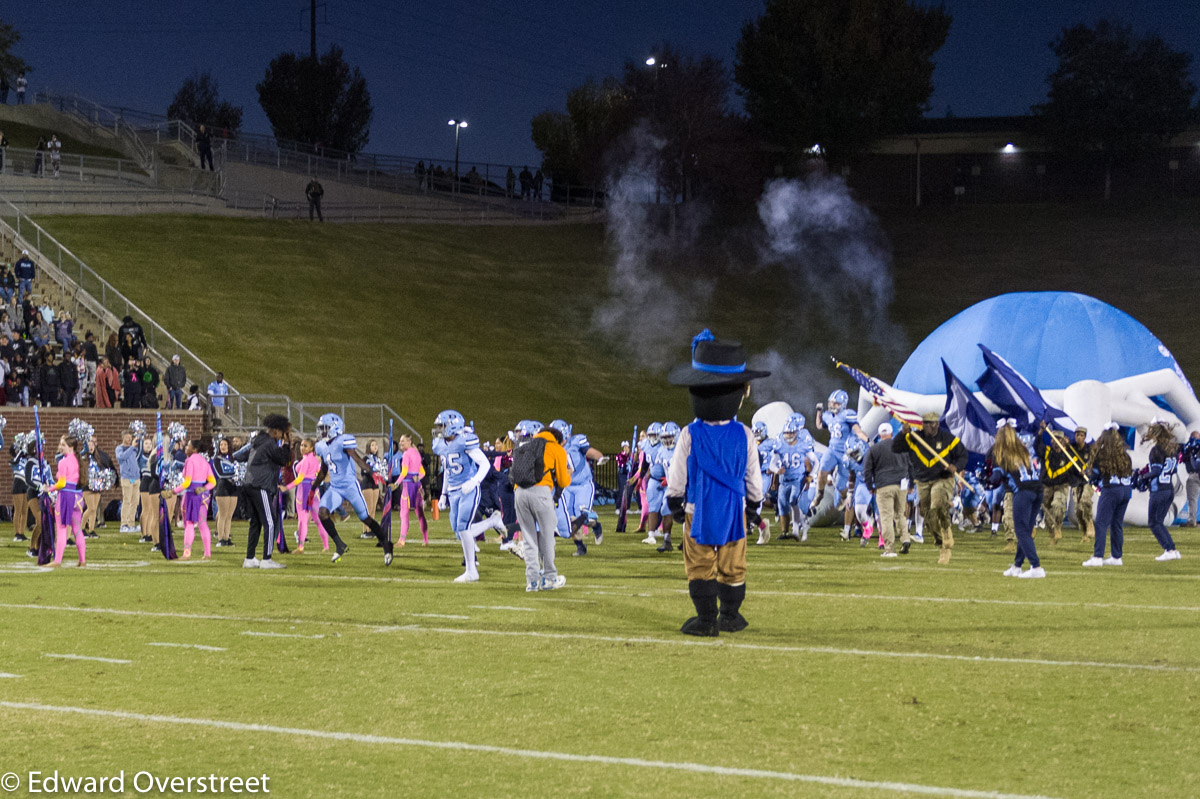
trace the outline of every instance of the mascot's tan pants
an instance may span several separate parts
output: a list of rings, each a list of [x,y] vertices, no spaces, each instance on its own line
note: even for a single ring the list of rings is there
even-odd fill
[[[736,586],[745,583],[746,565],[746,538],[718,547],[700,545],[690,536],[690,526],[685,529],[683,550],[686,574],[688,581],[705,580],[716,580],[724,585]]]

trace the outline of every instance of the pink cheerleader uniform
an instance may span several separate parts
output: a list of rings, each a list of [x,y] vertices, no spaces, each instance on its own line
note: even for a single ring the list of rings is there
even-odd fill
[[[421,462],[420,452],[414,447],[409,447],[402,455],[400,479],[401,495],[400,513],[401,517],[400,541],[402,546],[406,540],[409,527],[409,510],[416,509],[424,545],[428,543],[428,527],[420,494],[421,479],[426,475]]]
[[[200,453],[192,453],[185,462],[181,487],[175,489],[175,494],[183,494],[184,548],[183,559],[190,558],[192,545],[195,537],[195,527],[199,525],[203,545],[204,559],[211,559],[211,532],[207,521],[212,491],[217,484],[208,459]]]
[[[78,458],[72,453],[68,453],[57,463],[57,480],[53,488],[59,492],[56,507],[56,528],[54,564],[61,565],[68,537],[73,534],[78,554],[78,565],[85,566],[86,554],[86,544],[82,533],[83,495],[77,486],[80,474]]]
[[[321,537],[324,551],[329,550],[329,537],[317,514],[319,506],[319,492],[312,483],[320,471],[321,460],[313,451],[302,457],[295,467],[295,479],[287,487],[296,489],[296,506],[298,522],[297,538],[298,542],[298,551],[303,552],[307,537],[310,518],[315,518],[318,531]]]

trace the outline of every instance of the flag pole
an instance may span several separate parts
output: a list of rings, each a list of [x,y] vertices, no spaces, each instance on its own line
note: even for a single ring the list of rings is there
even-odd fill
[[[1047,431],[1047,433],[1054,444],[1074,468],[1082,475],[1086,481],[1090,478],[1075,458],[1071,456],[1057,439],[1052,431]],[[1045,422],[1043,421],[1043,428],[1045,428]]]

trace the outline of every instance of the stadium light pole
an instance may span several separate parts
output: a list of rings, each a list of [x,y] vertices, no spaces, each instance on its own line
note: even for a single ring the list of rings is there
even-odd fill
[[[659,71],[668,65],[664,62],[659,63],[653,55],[645,59],[645,64],[654,70],[654,83],[652,103],[652,116],[657,122],[657,116]],[[661,195],[661,190],[660,181],[656,178],[656,204],[660,203]]]
[[[455,129],[455,167],[454,172],[456,193],[460,193],[459,190],[459,140],[460,130],[468,126],[467,121],[451,119],[447,123]]]

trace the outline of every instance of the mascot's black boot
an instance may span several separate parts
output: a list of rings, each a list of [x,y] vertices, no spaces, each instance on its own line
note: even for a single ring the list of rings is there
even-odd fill
[[[697,616],[692,617],[682,626],[681,631],[685,634],[706,637],[714,637],[719,636],[718,618],[718,585],[716,580],[694,580],[689,582],[689,592],[697,612]]]
[[[745,629],[749,624],[739,611],[745,596],[745,583],[737,586],[718,584],[717,592],[720,600],[720,613],[717,624],[719,629],[724,632],[737,632]]]

